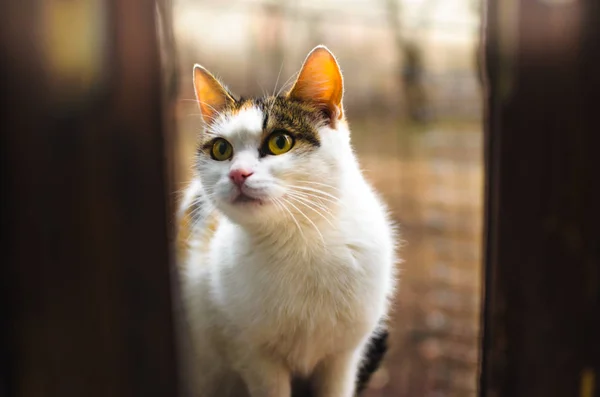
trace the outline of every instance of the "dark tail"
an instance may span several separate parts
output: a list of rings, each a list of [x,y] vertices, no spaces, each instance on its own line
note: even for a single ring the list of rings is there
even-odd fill
[[[386,331],[379,332],[373,336],[365,357],[363,365],[359,372],[357,380],[357,395],[359,395],[367,386],[372,375],[380,366],[387,350],[388,346],[388,332]],[[305,380],[295,379],[292,384],[293,392],[291,397],[312,397],[314,395],[310,389],[309,383]]]
[[[388,348],[388,331],[386,330],[375,335],[372,339],[366,355],[364,363],[359,373],[357,381],[357,394],[360,394],[366,387],[373,373],[377,371],[383,359]]]

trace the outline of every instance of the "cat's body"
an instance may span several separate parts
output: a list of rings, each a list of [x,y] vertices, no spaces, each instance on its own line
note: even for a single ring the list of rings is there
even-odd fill
[[[198,395],[202,397],[291,397],[291,377],[309,378],[316,397],[350,397],[354,394],[357,374],[367,344],[388,313],[388,302],[394,288],[395,236],[384,206],[362,175],[350,144],[349,131],[341,111],[341,76],[334,59],[326,49],[319,47],[308,57],[296,85],[287,96],[262,98],[258,100],[235,100],[202,69],[196,71],[196,90],[204,117],[211,122],[200,146],[211,153],[199,153],[196,178],[189,187],[182,206],[182,237],[187,243],[181,255],[184,300],[194,348],[193,373]]]

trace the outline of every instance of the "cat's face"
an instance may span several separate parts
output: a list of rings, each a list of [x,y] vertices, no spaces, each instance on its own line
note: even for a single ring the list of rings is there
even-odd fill
[[[327,217],[330,206],[336,202],[340,175],[343,171],[344,155],[349,147],[349,137],[341,111],[341,75],[332,55],[322,47],[318,47],[309,56],[294,87],[286,96],[236,100],[206,70],[196,67],[195,72],[195,87],[201,110],[207,126],[200,138],[197,155],[197,169],[206,194],[216,207],[233,221],[242,224],[271,223],[286,219],[293,221]]]

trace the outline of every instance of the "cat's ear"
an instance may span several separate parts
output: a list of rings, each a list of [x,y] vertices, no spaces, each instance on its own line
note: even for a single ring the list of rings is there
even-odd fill
[[[313,103],[321,107],[332,120],[343,118],[342,96],[343,98],[343,78],[338,64],[333,54],[324,46],[321,45],[314,48],[307,57],[296,81],[288,94],[289,99],[290,98]]]
[[[196,63],[193,73],[193,79],[196,98],[204,121],[208,123],[213,121],[216,116],[226,107],[234,103],[234,99],[220,82],[206,69]]]

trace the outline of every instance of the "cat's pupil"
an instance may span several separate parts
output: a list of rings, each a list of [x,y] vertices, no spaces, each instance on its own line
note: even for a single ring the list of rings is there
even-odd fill
[[[279,149],[283,149],[285,147],[286,141],[285,137],[283,136],[278,136],[276,139],[276,144]]]
[[[226,152],[226,148],[227,150],[226,144],[223,142],[222,141],[219,145],[218,150],[221,155],[224,155]]]

